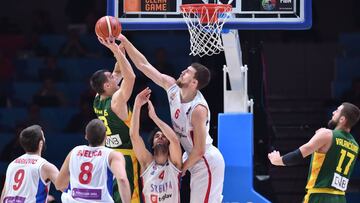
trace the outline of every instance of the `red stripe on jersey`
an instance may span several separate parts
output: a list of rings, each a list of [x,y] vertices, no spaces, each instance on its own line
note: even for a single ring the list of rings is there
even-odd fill
[[[208,178],[208,185],[205,198],[204,203],[208,203],[209,199],[210,191],[211,187],[212,177],[211,171],[208,163],[205,157],[203,155],[203,158],[205,162],[208,172],[209,177]]]

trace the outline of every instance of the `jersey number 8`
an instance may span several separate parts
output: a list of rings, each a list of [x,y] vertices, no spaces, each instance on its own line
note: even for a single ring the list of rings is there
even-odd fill
[[[79,182],[82,184],[88,184],[90,183],[92,178],[92,174],[93,164],[90,162],[85,162],[81,164],[80,169],[81,171],[79,175]]]

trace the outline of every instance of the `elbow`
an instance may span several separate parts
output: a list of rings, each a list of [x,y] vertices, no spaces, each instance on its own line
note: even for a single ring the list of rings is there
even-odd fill
[[[56,190],[61,191],[62,191],[62,192],[66,190],[66,187],[62,186],[61,184],[56,181],[54,185],[55,185]]]
[[[59,176],[58,176],[55,181],[54,184],[54,185],[56,189],[56,190],[64,192],[62,191],[65,191],[67,189],[70,183],[66,180],[64,179],[66,178],[63,178]]]
[[[129,78],[128,76],[129,80],[131,80],[135,82],[136,76],[134,72],[132,70],[130,75],[129,73]]]
[[[144,70],[148,67],[148,63],[141,62],[138,67],[140,70]]]
[[[127,184],[128,182],[128,180],[126,176],[122,176],[118,178],[118,180],[119,184],[123,186]]]

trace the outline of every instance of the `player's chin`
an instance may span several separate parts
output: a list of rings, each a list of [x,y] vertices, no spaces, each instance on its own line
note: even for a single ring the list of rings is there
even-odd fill
[[[181,82],[181,78],[177,79],[176,83],[180,88],[183,87],[183,83]]]

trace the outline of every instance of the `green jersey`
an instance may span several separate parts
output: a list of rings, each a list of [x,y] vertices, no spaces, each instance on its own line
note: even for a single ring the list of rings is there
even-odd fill
[[[345,192],[347,188],[350,177],[355,164],[355,161],[358,155],[359,147],[357,143],[351,134],[341,130],[333,130],[332,144],[330,148],[326,154],[322,153],[315,152],[312,157],[306,188],[308,190],[319,188],[342,191]]]
[[[112,111],[111,106],[111,101],[112,97],[109,97],[103,100],[100,100],[100,95],[97,95],[94,100],[93,107],[95,113],[99,119],[103,121],[107,129],[106,133],[107,137],[106,142],[106,147],[118,149],[132,149],[131,141],[129,135],[129,130],[132,112],[129,108],[129,111],[127,120],[123,121]]]

